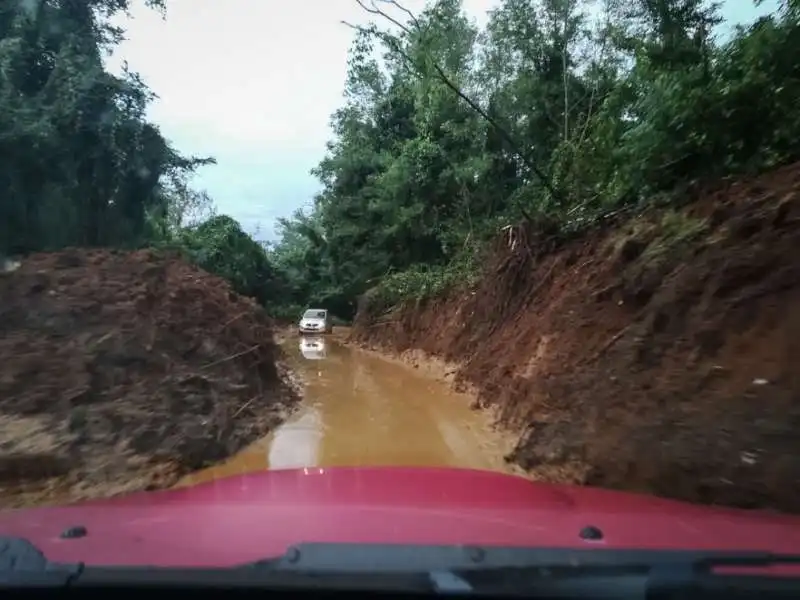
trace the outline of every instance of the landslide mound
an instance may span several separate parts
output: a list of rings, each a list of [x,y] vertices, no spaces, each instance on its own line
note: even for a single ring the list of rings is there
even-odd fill
[[[61,253],[30,255],[15,271],[0,273],[0,486],[4,504],[35,502],[56,496],[71,499],[169,485],[180,475],[226,457],[276,425],[295,398],[272,335],[271,321],[253,301],[234,294],[226,282],[173,257],[142,251],[129,253],[100,250],[69,250]]]
[[[648,492],[689,501],[800,512],[800,194],[800,163],[748,181],[728,181],[699,191],[683,210],[655,210],[549,249],[524,228],[498,240],[484,277],[475,289],[458,291],[419,307],[408,306],[389,316],[375,317],[365,305],[354,331],[357,339],[401,351],[416,348],[461,364],[457,380],[477,387],[481,403],[499,408],[501,421],[522,433],[516,449],[508,458],[542,479]]]

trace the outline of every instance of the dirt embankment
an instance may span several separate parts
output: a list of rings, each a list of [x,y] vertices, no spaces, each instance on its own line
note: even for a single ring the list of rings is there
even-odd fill
[[[800,512],[800,163],[745,182],[728,181],[704,191],[681,212],[654,211],[549,249],[525,238],[525,230],[499,240],[480,285],[419,306],[408,306],[388,315],[378,314],[366,303],[357,320],[353,335],[356,342],[394,352],[422,351],[457,365],[456,384],[474,386],[483,405],[495,405],[504,423],[521,434],[518,445],[508,458],[544,479],[640,491],[692,501]]]
[[[75,499],[170,485],[183,474],[230,455],[274,427],[293,406],[298,392],[273,340],[271,321],[253,301],[234,294],[227,283],[174,258],[143,251],[134,253],[70,250],[60,253],[29,256],[16,270],[0,274],[0,503],[5,506]]]

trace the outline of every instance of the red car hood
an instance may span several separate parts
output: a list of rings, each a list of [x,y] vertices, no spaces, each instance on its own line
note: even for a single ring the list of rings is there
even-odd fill
[[[289,546],[306,542],[333,542],[560,547],[722,550],[763,550],[787,553],[800,553],[800,517],[705,507],[645,496],[590,488],[544,484],[497,473],[457,469],[403,468],[318,468],[266,471],[175,490],[143,493],[75,505],[0,512],[0,535],[27,538],[51,560],[102,565],[229,566],[283,554]],[[600,530],[603,539],[584,540],[579,533],[589,525]],[[67,528],[85,526],[86,536],[65,539],[60,536]]]

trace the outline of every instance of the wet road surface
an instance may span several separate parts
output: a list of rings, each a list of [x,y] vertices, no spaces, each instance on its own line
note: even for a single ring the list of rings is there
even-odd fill
[[[449,466],[508,471],[502,457],[508,449],[500,433],[494,431],[486,414],[469,409],[469,398],[452,392],[445,384],[420,374],[411,368],[344,345],[329,336],[323,338],[289,337],[283,345],[294,367],[305,383],[304,400],[295,414],[271,434],[223,463],[188,476],[178,484],[187,485],[257,470],[308,467],[354,466]]]

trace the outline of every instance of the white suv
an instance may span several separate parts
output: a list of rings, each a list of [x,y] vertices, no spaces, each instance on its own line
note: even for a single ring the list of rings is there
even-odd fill
[[[323,309],[307,309],[303,315],[299,323],[298,329],[300,334],[309,333],[332,333],[333,328],[329,318],[327,310]]]

